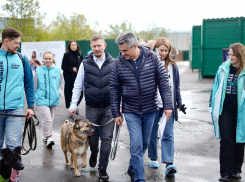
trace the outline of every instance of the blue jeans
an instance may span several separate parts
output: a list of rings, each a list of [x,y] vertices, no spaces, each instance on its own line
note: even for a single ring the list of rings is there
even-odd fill
[[[125,119],[127,123],[127,127],[129,132],[130,138],[130,154],[131,156],[129,168],[131,170],[135,173],[134,180],[137,182],[141,181],[145,182],[144,177],[145,172],[144,169],[144,163],[143,156],[148,145],[149,140],[156,112],[151,112],[153,113],[144,114],[140,115],[131,113],[124,113]]]
[[[148,146],[148,157],[153,160],[157,160],[158,158],[158,152],[157,148],[158,140],[158,130],[159,126],[158,123],[161,116],[162,118],[163,112],[163,108],[159,108],[159,111],[157,111],[154,121],[151,134]]]
[[[5,132],[6,134],[6,141],[5,143],[7,148],[13,150],[15,147],[20,146],[21,142],[22,126],[23,121],[23,117],[12,117],[4,116],[0,115],[0,149],[4,148],[3,147]],[[13,109],[5,110],[0,110],[0,113],[12,114],[23,115],[23,108],[18,108],[20,109]],[[0,155],[1,157],[1,153]]]
[[[168,121],[167,121],[162,139],[161,143],[162,163],[165,163],[169,162],[173,163],[174,151],[174,137],[173,133],[174,119],[174,114],[172,114]],[[158,158],[157,146],[158,140],[158,129],[159,125],[158,124],[159,120],[163,113],[163,108],[160,108],[156,115],[152,129],[150,140],[148,146],[148,156],[150,159],[157,160]]]
[[[173,133],[174,125],[174,114],[172,114],[168,121],[167,120],[166,124],[163,136],[162,135],[161,146],[162,157],[161,162],[164,163],[170,162],[173,163],[174,155],[174,131]]]

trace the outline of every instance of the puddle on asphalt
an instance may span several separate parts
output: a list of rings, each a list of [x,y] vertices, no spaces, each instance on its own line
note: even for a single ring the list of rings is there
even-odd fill
[[[201,120],[197,120],[185,118],[184,119],[183,117],[179,119],[180,124],[181,123],[183,122],[194,121],[195,122],[196,121],[209,124],[213,125],[213,122],[209,121]]]
[[[207,90],[197,91],[193,91],[193,93],[211,93],[211,89]]]

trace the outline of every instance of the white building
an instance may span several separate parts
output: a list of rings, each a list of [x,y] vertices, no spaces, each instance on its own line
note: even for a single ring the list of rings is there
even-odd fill
[[[192,34],[191,31],[168,31],[167,33],[167,37],[170,42],[172,47],[174,47],[179,50],[183,51],[185,50],[189,50],[190,36],[191,38]]]

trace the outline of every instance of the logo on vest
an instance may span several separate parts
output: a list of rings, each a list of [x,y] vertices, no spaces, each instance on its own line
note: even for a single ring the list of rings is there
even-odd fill
[[[145,68],[146,67],[150,66],[150,64],[145,64]]]
[[[18,69],[19,67],[20,66],[14,63],[11,64],[11,69]]]

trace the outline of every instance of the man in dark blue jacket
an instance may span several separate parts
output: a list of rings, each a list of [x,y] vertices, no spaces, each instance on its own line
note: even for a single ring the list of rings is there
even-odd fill
[[[105,52],[106,44],[104,38],[100,35],[93,35],[90,40],[90,45],[93,52],[87,55],[81,64],[76,79],[74,86],[73,91],[72,101],[68,112],[75,115],[77,111],[77,104],[80,97],[82,91],[84,86],[85,91],[86,111],[86,118],[93,123],[98,125],[102,125],[113,119],[110,106],[110,78],[111,70],[114,64],[115,60],[109,53]],[[91,153],[89,163],[91,167],[95,167],[97,162],[97,156],[100,151],[99,166],[99,175],[100,181],[109,181],[109,177],[107,173],[107,169],[111,147],[111,141],[112,141],[115,122],[111,122],[106,125],[96,129],[93,135],[89,137],[89,142]],[[99,152],[99,137],[101,141],[100,150]]]
[[[34,115],[33,109],[34,105],[34,87],[33,76],[30,64],[27,58],[23,54],[22,57],[25,63],[23,64],[21,59],[19,55],[17,55],[17,49],[21,46],[19,46],[21,34],[22,33],[13,28],[9,27],[4,30],[2,34],[2,45],[0,49],[0,114],[6,114],[23,115],[24,99],[24,91],[25,91],[28,108],[25,114],[29,118]],[[4,136],[6,136],[6,140],[5,142],[6,146],[12,150],[16,147],[20,145],[21,141],[22,127],[23,117],[18,117],[4,116],[0,115],[0,149],[2,149],[4,141]]]
[[[111,108],[113,116],[117,124],[121,126],[122,122],[120,110],[120,103],[122,98],[122,111],[124,114],[129,132],[130,138],[130,152],[131,156],[130,163],[128,170],[128,173],[132,181],[144,181],[144,165],[143,156],[148,144],[150,135],[156,112],[158,110],[157,95],[157,88],[158,86],[162,99],[164,112],[168,120],[172,113],[172,106],[171,95],[167,73],[156,54],[147,47],[137,45],[137,40],[134,34],[130,32],[125,32],[120,34],[115,41],[119,46],[121,52],[115,63],[111,73],[110,84]]]

